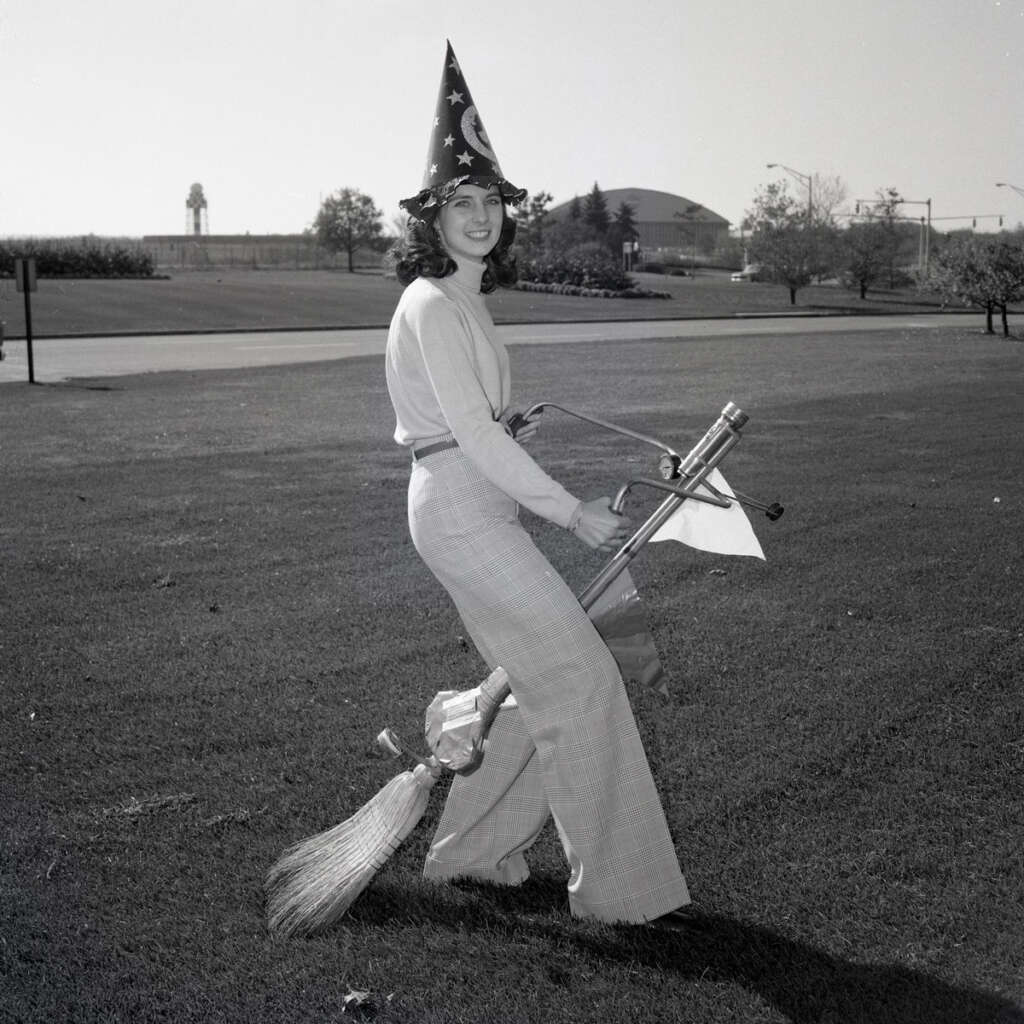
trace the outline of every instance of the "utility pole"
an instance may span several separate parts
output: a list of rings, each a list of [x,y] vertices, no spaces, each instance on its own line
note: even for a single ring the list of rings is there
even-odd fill
[[[930,240],[932,216],[932,200],[929,198],[923,201],[918,201],[902,199],[901,202],[910,205],[925,205],[927,208],[927,216],[926,227],[924,237],[922,270],[926,275],[929,269],[930,251]]]

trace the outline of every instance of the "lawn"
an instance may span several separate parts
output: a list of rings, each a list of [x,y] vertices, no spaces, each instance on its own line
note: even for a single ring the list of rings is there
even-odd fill
[[[228,269],[205,272],[183,272],[162,280],[42,280],[31,302],[34,336],[126,334],[243,329],[302,329],[379,326],[388,324],[402,286],[376,272],[347,273],[332,271],[253,271]],[[691,279],[638,273],[635,277],[642,286],[672,293],[670,299],[596,299],[502,290],[492,296],[491,307],[496,322],[562,322],[656,318],[663,319],[791,312],[787,289],[763,283],[732,284],[724,273],[706,271]],[[834,286],[813,286],[799,292],[796,312],[886,312],[941,311],[938,298],[907,291],[872,291],[864,302],[853,293]],[[15,292],[13,281],[0,279],[0,316],[9,337],[24,337],[23,296]]]
[[[724,472],[737,488],[787,505],[780,522],[754,519],[768,562],[722,558],[663,543],[645,550],[634,571],[674,696],[630,692],[698,915],[692,932],[673,934],[576,922],[566,914],[564,859],[550,830],[531,852],[532,878],[519,890],[427,885],[418,874],[445,787],[437,785],[425,820],[338,927],[308,941],[273,938],[264,931],[261,876],[285,845],[346,818],[398,770],[372,743],[385,723],[412,739],[435,690],[478,682],[482,668],[447,600],[405,539],[406,458],[395,447],[379,357],[266,369],[167,374],[0,389],[0,608],[0,787],[0,1020],[23,1022],[341,1022],[352,1019],[411,1024],[625,1021],[971,1024],[1024,1020],[1010,1006],[1024,1003],[1024,768],[1022,571],[1024,567],[1024,349],[960,326],[935,330],[519,347],[510,351],[523,402],[547,398],[689,447],[730,399],[752,417]],[[612,492],[629,476],[653,472],[650,452],[552,412],[532,448],[537,459],[581,496]],[[537,541],[577,588],[602,562],[562,531],[524,516]],[[652,501],[638,497],[626,509],[640,517]]]

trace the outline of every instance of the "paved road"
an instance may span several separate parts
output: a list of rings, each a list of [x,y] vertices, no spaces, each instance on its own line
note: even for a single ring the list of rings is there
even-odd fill
[[[109,377],[159,371],[254,367],[383,354],[387,332],[381,328],[344,330],[149,336],[35,340],[32,348],[36,382],[52,382],[72,378]],[[506,345],[564,343],[609,340],[839,332],[929,328],[979,322],[975,319],[927,314],[898,316],[832,317],[784,316],[705,320],[606,322],[602,323],[499,325],[498,332]],[[8,340],[3,343],[4,360],[0,361],[0,384],[28,380],[26,343]]]

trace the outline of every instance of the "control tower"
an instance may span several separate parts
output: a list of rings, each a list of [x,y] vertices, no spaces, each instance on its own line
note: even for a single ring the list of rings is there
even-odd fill
[[[185,234],[199,236],[209,234],[207,214],[207,203],[201,183],[193,183],[185,203],[187,211]]]

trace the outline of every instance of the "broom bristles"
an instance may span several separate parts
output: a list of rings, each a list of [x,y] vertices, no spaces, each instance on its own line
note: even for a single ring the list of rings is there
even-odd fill
[[[396,776],[367,803],[348,819],[287,849],[269,870],[266,877],[268,926],[271,931],[287,935],[311,934],[329,926],[340,918],[418,823],[426,809],[430,789],[437,777],[423,765]]]

